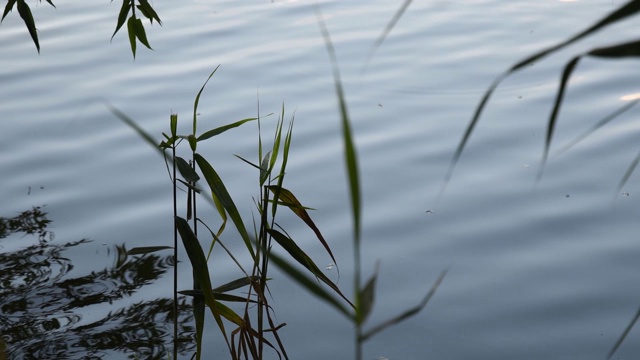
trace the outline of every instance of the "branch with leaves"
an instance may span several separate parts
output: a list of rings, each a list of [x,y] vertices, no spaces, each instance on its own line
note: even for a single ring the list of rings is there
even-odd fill
[[[154,20],[159,24],[162,25],[160,18],[148,0],[123,0],[118,17],[116,28],[111,38],[112,39],[118,32],[126,22],[132,53],[135,59],[136,50],[138,41],[148,48],[152,50],[147,39],[146,32],[141,19],[139,16],[143,17],[149,20],[152,25]],[[2,22],[9,13],[16,7],[21,18],[22,18],[38,52],[40,52],[40,46],[35,21],[33,15],[29,6],[25,0],[7,0],[0,23]],[[56,7],[51,0],[46,0],[51,6]]]

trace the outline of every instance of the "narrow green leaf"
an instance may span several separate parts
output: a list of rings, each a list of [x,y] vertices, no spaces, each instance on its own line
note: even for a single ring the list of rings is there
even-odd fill
[[[257,169],[261,171],[262,170],[260,166],[256,165],[248,160],[238,155],[233,155],[235,156],[242,161]]]
[[[148,18],[153,24],[153,19],[157,21],[159,25],[163,25],[158,15],[153,8],[149,3],[147,0],[138,0],[139,4],[137,7],[146,18]]]
[[[248,118],[236,122],[219,127],[208,131],[197,137],[197,141],[202,141],[208,139],[212,137],[220,134],[226,131],[239,126],[247,122],[257,120],[257,118]]]
[[[207,263],[203,252],[199,242],[186,220],[180,217],[175,217],[175,223],[192,266],[194,277],[205,298],[205,302],[211,311],[214,318],[218,326],[224,337],[228,347],[231,348],[221,317],[222,316],[235,323],[236,318],[220,305],[216,300],[213,294]]]
[[[353,320],[354,318],[350,311],[341,303],[332,296],[324,289],[318,285],[318,283],[309,278],[304,275],[297,269],[275,253],[271,252],[269,254],[270,261],[280,268],[283,272],[293,279],[299,284],[320,299],[331,305],[350,320]]]
[[[40,47],[38,39],[37,32],[34,19],[32,15],[31,11],[29,7],[24,0],[17,0],[17,5],[18,11],[26,26],[28,30],[37,49],[38,53],[40,52]]]
[[[274,198],[279,198],[279,192],[282,187],[286,170],[290,148],[291,143],[294,120],[294,116],[292,116],[289,125],[285,139],[282,162],[279,175],[278,174],[277,188],[274,194]],[[277,209],[277,202],[272,205],[272,217],[276,217],[275,216]]]
[[[169,246],[150,246],[146,247],[136,247],[131,249],[127,251],[127,255],[135,255],[146,254],[158,251],[169,249],[173,249],[173,247]]]
[[[613,347],[610,351],[607,356],[607,360],[611,359],[612,357],[624,341],[627,336],[636,323],[640,318],[640,309],[638,309],[638,310],[633,318],[616,342]]]
[[[220,66],[219,64],[210,74],[207,79],[204,83],[201,88],[198,92],[196,96],[194,101],[193,118],[193,128],[192,135],[196,136],[195,135],[197,131],[197,110],[200,98],[201,95],[208,82],[216,72]],[[199,138],[198,141],[200,140]]]
[[[147,39],[146,34],[146,32],[143,24],[142,23],[141,19],[137,18],[136,18],[133,23],[133,27],[134,29],[135,35],[138,39],[144,45],[149,49],[153,50],[150,46]]]
[[[256,258],[255,253],[252,246],[251,241],[243,222],[235,205],[224,184],[218,175],[208,162],[199,154],[195,154],[195,159],[207,182],[212,192],[222,205],[235,225],[244,242],[247,249],[251,255],[252,259]]]
[[[223,293],[235,290],[245,286],[251,285],[252,281],[256,281],[260,280],[260,276],[256,276],[248,277],[245,276],[229,282],[223,285],[216,287],[213,291],[217,293]]]
[[[164,157],[165,155],[164,151],[156,145],[158,143],[154,139],[133,120],[125,114],[110,104],[108,103],[104,103],[113,114],[127,125],[133,129],[138,135],[150,145],[158,152]]]
[[[268,151],[263,158],[260,167],[259,166],[260,172],[260,180],[259,182],[261,187],[265,183],[270,174],[269,164],[270,158],[271,153],[272,155],[272,151]]]
[[[178,115],[176,114],[171,114],[170,117],[170,123],[171,137],[174,138],[176,137],[177,133],[177,129]]]
[[[322,235],[319,229],[308,214],[304,207],[290,191],[284,188],[278,187],[274,185],[270,185],[268,188],[282,203],[288,207],[301,219],[306,223],[308,227],[312,229],[318,239],[330,256],[333,262],[337,265],[337,262],[328,244]]]
[[[557,93],[553,108],[547,124],[547,131],[541,163],[540,170],[539,168],[537,179],[540,180],[542,176],[546,163],[557,120],[558,115],[560,110],[568,81],[580,58],[579,56],[574,58],[566,65],[561,78],[558,93]]]
[[[369,54],[366,63],[368,64],[376,51],[379,47],[385,40],[389,33],[390,33],[402,16],[413,0],[404,0],[403,4],[400,7],[393,16],[382,32],[375,41]]]
[[[132,52],[134,59],[135,59],[137,43],[136,45],[136,33],[135,26],[136,18],[132,15],[127,22],[127,27],[128,35]]]
[[[52,7],[56,8],[57,7],[53,4],[52,0],[46,0],[48,4],[49,3]]]
[[[254,300],[239,296],[227,294],[224,293],[214,292],[214,296],[218,301],[235,302],[246,303],[247,301],[251,303],[258,303]],[[177,292],[183,295],[195,297],[200,297],[204,298],[204,293],[200,290],[183,290]]]
[[[11,12],[16,2],[16,0],[8,0],[5,6],[2,18],[0,21],[0,22],[4,20],[4,18],[9,14],[7,13]]]
[[[352,306],[354,305],[350,301],[341,291],[336,284],[331,281],[317,266],[309,256],[289,237],[273,229],[268,229],[267,231],[279,245],[289,253],[293,259],[310,271],[316,278],[323,282],[333,290]]]
[[[194,183],[198,181],[200,178],[198,174],[195,171],[187,162],[187,161],[180,157],[175,158],[178,169],[182,177],[188,182]]]
[[[358,324],[362,324],[366,321],[372,310],[375,300],[375,295],[377,279],[378,276],[379,264],[376,264],[375,272],[374,273],[360,293],[361,304],[361,308],[357,309],[356,318]]]
[[[616,194],[618,194],[622,189],[635,170],[638,165],[640,161],[640,153],[638,153],[632,162],[623,176],[617,188]]]
[[[335,88],[341,119],[345,162],[348,178],[354,230],[354,240],[356,251],[358,253],[360,248],[361,216],[361,203],[359,174],[356,149],[354,144],[346,100],[340,76],[336,54],[327,27],[318,12],[318,18],[319,24],[331,62]]]
[[[117,25],[115,30],[111,38],[111,41],[116,34],[124,24],[131,8],[131,1],[133,0],[123,0],[123,4],[122,5],[118,16]]]
[[[447,270],[441,272],[441,273],[426,295],[422,300],[420,304],[404,312],[397,316],[386,321],[371,329],[362,335],[360,339],[363,342],[367,340],[371,337],[377,333],[410,317],[415,315],[421,311],[428,303],[435,293],[437,289],[445,277]]]

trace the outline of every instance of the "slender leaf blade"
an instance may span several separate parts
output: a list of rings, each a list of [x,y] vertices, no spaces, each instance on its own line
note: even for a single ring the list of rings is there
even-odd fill
[[[194,101],[193,118],[193,124],[192,135],[196,136],[195,135],[197,130],[197,110],[200,98],[201,95],[208,82],[216,72],[220,66],[219,64],[209,75],[208,77],[198,92],[196,96]]]
[[[257,120],[257,118],[247,118],[242,120],[213,129],[208,131],[197,137],[197,141],[202,141],[208,139],[212,137],[220,134],[226,131],[237,127],[247,122]]]
[[[111,42],[115,36],[120,29],[124,24],[131,8],[131,0],[123,0],[123,3],[120,10],[117,21],[117,25],[115,30],[111,38]]]
[[[35,22],[30,9],[24,0],[17,0],[17,7],[19,14],[23,20],[37,49],[38,53],[40,52],[40,47]]]
[[[11,12],[16,2],[16,0],[8,0],[5,6],[1,21],[3,21],[6,16],[7,16],[9,12]]]

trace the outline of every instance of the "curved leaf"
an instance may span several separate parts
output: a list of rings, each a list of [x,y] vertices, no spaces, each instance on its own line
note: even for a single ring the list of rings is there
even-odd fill
[[[208,131],[197,137],[197,141],[202,141],[208,139],[212,137],[220,134],[226,131],[239,126],[247,122],[257,120],[257,118],[247,118],[242,120],[213,129]]]
[[[10,11],[12,11],[13,8],[16,2],[16,0],[8,0],[5,6],[1,21],[0,19],[0,22],[4,20],[4,19]]]
[[[123,4],[122,5],[118,16],[117,25],[115,30],[111,38],[112,41],[112,39],[124,24],[131,8],[131,0],[123,0]]]
[[[38,53],[40,52],[40,47],[39,43],[36,29],[35,22],[30,9],[24,0],[17,0],[17,5],[18,11],[26,26],[28,30],[37,49]]]
[[[140,18],[136,18],[133,23],[133,27],[134,29],[135,35],[138,39],[144,45],[149,49],[153,50],[150,46],[147,39],[145,29]]]
[[[134,59],[135,59],[137,43],[136,45],[136,37],[135,24],[136,18],[132,16],[131,16],[127,22],[127,27],[128,35],[132,52]]]

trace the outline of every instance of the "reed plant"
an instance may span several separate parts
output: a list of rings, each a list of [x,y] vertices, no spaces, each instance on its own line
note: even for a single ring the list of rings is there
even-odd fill
[[[544,58],[588,37],[595,33],[632,17],[640,15],[640,0],[630,0],[583,30],[565,40],[541,50],[517,62],[494,80],[481,99],[456,149],[443,182],[439,197],[443,194],[457,164],[493,93],[504,79],[513,74],[521,71]],[[543,147],[541,162],[537,176],[537,182],[542,178],[549,155],[560,113],[563,104],[569,81],[580,60],[587,58],[595,58],[605,60],[616,60],[634,58],[640,58],[640,38],[625,40],[618,43],[608,43],[574,55],[564,66],[550,114],[546,122],[546,134]],[[580,133],[571,141],[560,148],[557,153],[563,153],[632,108],[640,102],[639,94],[629,95],[629,102],[598,121],[584,132]],[[617,351],[640,318],[639,308],[605,357],[610,360]],[[623,187],[631,177],[640,162],[640,151],[625,171],[617,185],[615,194],[619,194]]]

